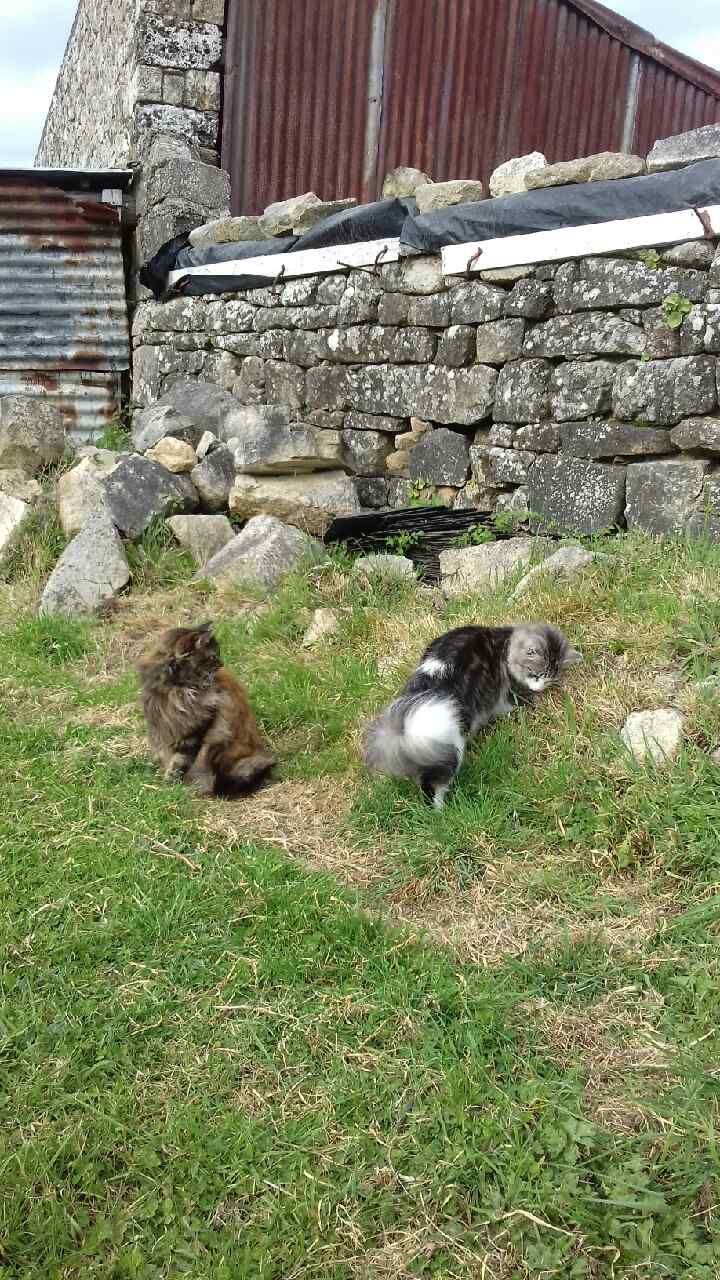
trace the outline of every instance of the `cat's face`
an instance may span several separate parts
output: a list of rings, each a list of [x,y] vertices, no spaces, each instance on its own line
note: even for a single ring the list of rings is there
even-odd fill
[[[508,667],[513,678],[535,693],[541,692],[549,686],[558,683],[563,670],[567,667],[582,660],[582,655],[576,650],[571,648],[559,630],[547,624],[536,624],[516,627],[511,638],[508,654]]]
[[[138,664],[141,674],[157,683],[170,687],[202,688],[208,685],[221,665],[219,650],[210,622],[195,628],[173,628],[163,633],[147,647]]]

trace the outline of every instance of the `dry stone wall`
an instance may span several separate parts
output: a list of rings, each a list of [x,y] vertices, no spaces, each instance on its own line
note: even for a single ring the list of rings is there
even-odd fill
[[[238,492],[273,498],[297,489],[305,473],[331,468],[350,476],[360,507],[397,507],[431,494],[453,507],[530,513],[534,526],[587,532],[624,524],[657,533],[720,534],[720,257],[715,243],[704,241],[662,250],[508,270],[489,279],[443,280],[438,258],[412,258],[380,268],[307,278],[239,294],[142,304],[134,320],[134,396],[145,407],[188,380],[221,387],[237,411],[220,434]]]

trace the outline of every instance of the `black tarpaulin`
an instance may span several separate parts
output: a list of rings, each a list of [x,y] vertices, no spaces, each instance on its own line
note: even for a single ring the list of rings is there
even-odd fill
[[[400,237],[402,245],[426,252],[438,252],[444,246],[616,220],[684,210],[720,202],[720,158],[696,163],[684,169],[652,175],[546,188],[483,201],[457,205],[423,215],[408,215]]]

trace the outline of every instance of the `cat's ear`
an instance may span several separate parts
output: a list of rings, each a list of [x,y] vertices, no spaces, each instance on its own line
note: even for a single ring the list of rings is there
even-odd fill
[[[194,648],[199,649],[206,648],[215,641],[212,632],[213,623],[209,621],[200,625],[196,630],[194,641]]]
[[[580,651],[570,648],[565,651],[561,664],[563,668],[580,663],[584,661],[583,656]]]

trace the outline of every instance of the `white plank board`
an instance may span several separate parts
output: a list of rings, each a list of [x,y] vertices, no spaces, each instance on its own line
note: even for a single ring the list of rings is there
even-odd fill
[[[556,261],[621,250],[656,246],[704,238],[705,232],[701,219],[694,209],[532,233],[444,247],[441,252],[444,275],[449,276],[513,266]],[[720,204],[699,209],[707,218],[713,234],[720,237]]]
[[[381,264],[398,261],[400,254],[400,238],[386,238],[367,242],[300,251],[293,253],[259,256],[178,269],[168,273],[168,287],[186,275],[201,276],[240,276],[244,275],[265,276],[270,284],[279,277],[284,280],[310,275],[330,273],[348,267],[372,266],[377,262]]]

